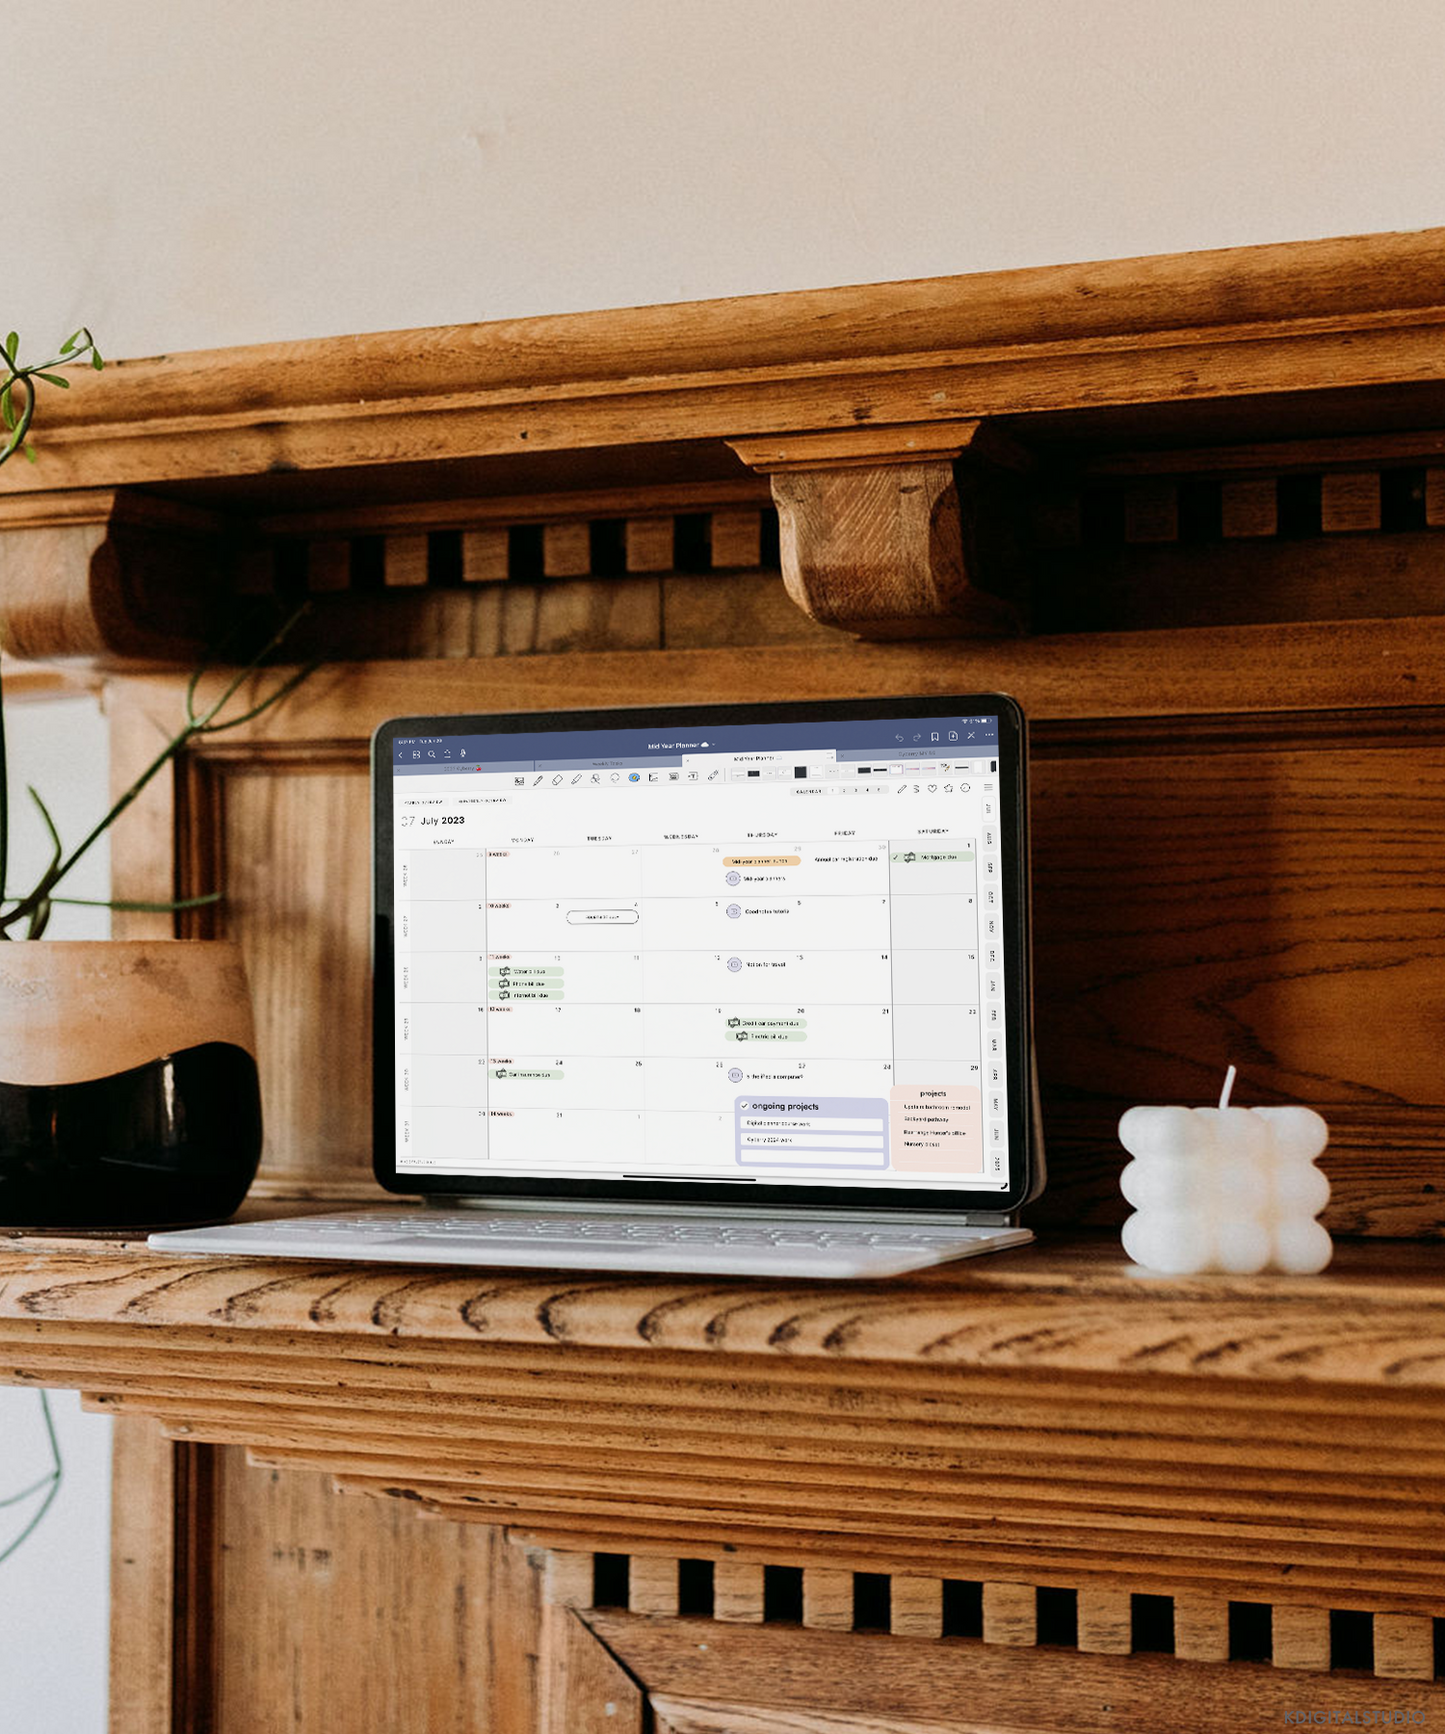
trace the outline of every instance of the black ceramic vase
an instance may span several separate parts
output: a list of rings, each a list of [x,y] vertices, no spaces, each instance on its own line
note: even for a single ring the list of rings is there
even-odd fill
[[[237,1209],[254,1177],[261,1153],[262,1127],[251,1001],[239,948],[223,941],[41,941],[0,945],[0,1227],[97,1229],[191,1225],[226,1219]]]

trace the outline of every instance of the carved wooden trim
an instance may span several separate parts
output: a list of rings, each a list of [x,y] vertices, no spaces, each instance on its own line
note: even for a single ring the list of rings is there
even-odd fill
[[[790,433],[728,441],[730,448],[756,473],[767,476],[841,469],[949,462],[979,443],[986,423],[976,418],[952,422],[877,427],[872,425],[831,431]]]
[[[27,663],[0,653],[0,675],[3,679],[5,703],[47,702],[59,698],[72,698],[98,693],[103,679],[98,673],[82,668]]]
[[[1411,718],[1445,704],[1445,619],[1241,626],[1205,635],[1187,631],[1132,632],[993,641],[976,644],[765,646],[416,662],[382,661],[320,670],[277,710],[218,739],[207,755],[247,752],[257,744],[357,742],[382,718],[414,712],[421,693],[437,714],[474,711],[480,696],[496,712],[693,702],[718,703],[794,698],[998,691],[1016,694],[1031,720],[1063,722],[1071,744],[1123,728],[1132,743],[1160,726],[1174,751],[1198,730],[1202,751],[1228,747],[1233,731],[1275,730],[1353,729],[1355,717],[1370,737],[1411,726]],[[160,726],[174,717],[177,689],[172,678],[137,675],[114,688],[129,708],[145,708]],[[1342,713],[1321,721],[1313,712]]]
[[[1396,1681],[1383,1693],[1379,1678],[1350,1669],[1308,1676],[1242,1659],[1209,1666],[1159,1654],[1098,1655],[1056,1643],[1003,1647],[972,1637],[929,1643],[877,1633],[813,1632],[782,1624],[748,1629],[699,1620],[647,1620],[607,1608],[572,1614],[644,1690],[658,1729],[678,1734],[967,1734],[984,1727],[1002,1734],[1068,1734],[1096,1723],[1102,1708],[1120,1734],[1157,1734],[1160,1728],[1260,1720],[1282,1724],[1286,1716],[1315,1708],[1342,1721],[1398,1714],[1402,1722],[1429,1723],[1440,1707],[1440,1689],[1428,1676]]]
[[[734,508],[765,507],[771,498],[763,477],[742,473],[731,479],[711,482],[641,483],[624,488],[560,489],[542,493],[468,496],[464,498],[421,498],[313,507],[267,514],[255,520],[254,532],[265,537],[311,537],[453,530],[463,531],[567,521],[624,520],[652,521],[682,514],[712,514]]]
[[[789,596],[812,619],[871,639],[992,636],[1019,630],[1019,611],[1009,602],[978,587],[984,547],[992,539],[982,517],[998,518],[1009,495],[968,487],[969,512],[962,510],[952,462],[966,452],[982,454],[984,422],[972,420],[931,426],[876,427],[729,442],[744,462],[770,478],[778,512],[782,573]]]
[[[48,407],[41,464],[7,466],[3,492],[436,459],[681,439],[715,439],[799,427],[824,428],[1234,396],[1442,379],[1439,229],[1167,256],[283,344],[112,364]]]
[[[110,1727],[118,1734],[174,1734],[176,1703],[189,1697],[184,1632],[191,1609],[182,1590],[177,1547],[186,1501],[187,1459],[194,1456],[194,1448],[176,1444],[149,1417],[131,1416],[119,1419],[113,1431],[111,1529]]]
[[[993,635],[1013,625],[1008,606],[975,589],[963,559],[963,529],[951,466],[938,463],[781,474],[772,479],[778,509],[784,583],[793,601],[813,620],[870,638]]]
[[[210,514],[102,489],[61,496],[46,494],[0,500],[0,635],[9,653],[26,660],[84,657],[100,664],[192,661],[216,607],[221,571],[216,522]]]
[[[629,1628],[615,1620],[622,1604],[633,1615],[677,1620],[679,1606],[653,1607],[642,1583],[688,1581],[688,1623],[675,1627],[679,1640],[690,1639],[704,1622],[829,1633],[877,1633],[955,1647],[961,1642],[1013,1650],[1132,1657],[1152,1671],[1162,1659],[1184,1663],[1183,1677],[1227,1692],[1230,1678],[1244,1680],[1262,1664],[1307,1673],[1429,1681],[1435,1680],[1434,1628],[1441,1615],[1374,1613],[1346,1607],[1234,1602],[1220,1598],[1138,1592],[1126,1584],[1065,1589],[1052,1584],[925,1578],[899,1573],[867,1575],[804,1565],[747,1567],[741,1563],[672,1556],[549,1552],[545,1557],[550,1599],[590,1621],[598,1615],[615,1635]],[[743,1622],[727,1610],[725,1583],[741,1566],[758,1574],[757,1603]]]
[[[544,1546],[822,1567],[809,1602],[827,1624],[846,1571],[1210,1595],[1304,1607],[1332,1606],[1347,1581],[1355,1608],[1418,1615],[1445,1605],[1445,1550],[1434,1519],[1445,1470],[1439,1447],[1441,1345],[1429,1325],[1445,1304],[1426,1248],[1344,1249],[1329,1278],[1139,1279],[1111,1249],[1044,1249],[889,1284],[777,1286],[670,1278],[542,1277],[250,1260],[178,1260],[88,1241],[85,1252],[36,1246],[0,1254],[0,1354],[8,1376],[81,1387],[111,1412],[153,1416],[183,1440],[245,1445],[264,1464],[325,1470],[349,1489],[406,1498],[452,1518],[506,1524]],[[654,1609],[678,1591],[658,1576],[646,1590]]]

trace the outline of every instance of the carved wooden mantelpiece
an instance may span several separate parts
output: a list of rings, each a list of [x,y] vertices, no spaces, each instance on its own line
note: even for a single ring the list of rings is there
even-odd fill
[[[563,1734],[626,1726],[750,1734],[818,1728],[960,1730],[959,1694],[1000,1728],[1090,1727],[1110,1701],[1132,1734],[1156,1734],[1164,1707],[1294,1705],[1258,1668],[1322,1670],[1353,1705],[1377,1676],[1415,1681],[1420,1705],[1445,1651],[1442,1414],[1445,1296],[1432,1243],[1445,1236],[1441,860],[1445,847],[1445,230],[295,344],[115,364],[45,402],[37,463],[0,474],[0,636],[8,652],[103,671],[114,786],[124,789],[170,733],[202,642],[311,603],[286,652],[322,665],[283,707],[186,748],[113,832],[115,894],[148,902],[226,889],[178,925],[241,943],[256,1009],[268,1141],[253,1210],[377,1202],[369,1161],[367,737],[386,716],[923,693],[1012,692],[1032,722],[1037,1031],[1051,1183],[1030,1214],[1040,1246],[902,1282],[830,1286],[531,1278],[234,1260],[190,1265],[107,1239],[0,1242],[0,1378],[74,1386],[118,1416],[114,1726],[126,1734],[382,1734],[425,1703],[429,1728]],[[1145,1280],[1120,1261],[1117,1114],[1132,1101],[1209,1100],[1232,1059],[1248,1101],[1305,1100],[1326,1114],[1337,1264],[1321,1278]],[[773,1696],[721,1705],[717,1653],[746,1656]],[[834,1693],[846,1655],[878,1638],[872,1669]],[[626,1607],[594,1592],[626,1554]],[[117,932],[171,931],[168,916],[128,913]],[[711,1581],[715,1633],[681,1589]]]
[[[1445,1492],[1445,1287],[1428,1252],[1345,1253],[1331,1279],[1141,1278],[1108,1241],[1002,1256],[951,1271],[868,1285],[535,1276],[160,1257],[121,1243],[14,1245],[0,1255],[0,1361],[6,1378],[76,1385],[107,1410],[156,1417],[178,1438],[244,1445],[262,1463],[324,1470],[348,1488],[408,1499],[446,1516],[501,1524],[547,1545],[1073,1586],[1107,1583],[1309,1606],[1327,1605],[1348,1572],[1352,1608],[1417,1613],[1445,1606],[1445,1543],[1434,1515]]]
[[[1127,623],[1142,610],[1154,623],[1291,618],[1319,560],[1299,573],[1300,500],[1274,497],[1279,476],[1326,477],[1316,533],[1436,528],[1444,516],[1441,231],[1432,231],[278,345],[114,363],[46,403],[37,465],[7,465],[0,486],[0,632],[19,654],[182,660],[247,595],[314,596],[319,620],[301,649],[349,659],[393,652],[470,654],[537,649],[538,616],[569,617],[567,648],[599,648],[599,633],[634,644],[675,616],[682,635],[701,629],[696,594],[674,609],[659,574],[778,573],[803,614],[791,636],[841,629],[866,637],[923,638]],[[1433,554],[1416,545],[1389,548],[1392,577],[1410,567],[1407,606],[1440,607]],[[1195,577],[1185,596],[1139,581],[1127,551],[1141,548]],[[607,608],[553,590],[518,595],[519,585],[606,578]],[[748,630],[782,633],[775,605],[754,585]],[[1352,610],[1334,574],[1306,609]],[[1418,467],[1418,513],[1395,484]],[[1124,553],[1115,555],[1105,521],[1119,516]]]

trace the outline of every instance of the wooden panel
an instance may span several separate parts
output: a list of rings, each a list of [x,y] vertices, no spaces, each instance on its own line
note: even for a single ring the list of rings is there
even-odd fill
[[[506,528],[480,528],[465,530],[462,535],[462,574],[466,583],[489,583],[503,581],[508,577],[509,561],[509,540]]]
[[[1034,800],[1038,980],[1040,1065],[1053,1097],[1113,1098],[1098,1130],[1129,1101],[1203,1101],[1229,1061],[1239,1063],[1252,1100],[1289,1100],[1366,1105],[1387,1123],[1390,1101],[1437,1106],[1441,1074],[1420,1008],[1438,1003],[1445,939],[1436,892],[1437,866],[1445,847],[1445,746],[1433,739],[1354,746],[1348,739],[1301,751],[1285,739],[1206,754],[1154,751],[1052,759],[1042,730]],[[1442,1210],[1424,1167],[1414,1183],[1414,1230],[1440,1231]],[[1342,1192],[1326,1221],[1358,1232],[1370,1206],[1341,1173]],[[1064,1185],[1045,1204],[1052,1220],[1067,1220],[1080,1201]],[[1384,1195],[1361,1175],[1361,1191]]]
[[[1306,434],[1297,438],[1283,437],[1277,428],[1268,436],[1232,445],[1153,446],[1127,450],[1109,449],[1090,457],[1081,467],[1086,476],[1194,475],[1215,478],[1250,475],[1281,477],[1289,473],[1314,475],[1425,466],[1445,453],[1445,431],[1438,426],[1400,431],[1375,430],[1332,434]]]
[[[1330,1665],[1330,1620],[1328,1609],[1297,1606],[1276,1607],[1272,1611],[1272,1660],[1275,1668],[1327,1671]]]
[[[739,1550],[752,1563],[989,1579],[1028,1606],[1032,1583],[1230,1597],[1320,1608],[1338,1602],[1373,1611],[1430,1613],[1442,1606],[1445,1554],[1434,1517],[1445,1467],[1439,1431],[1439,1266],[1430,1249],[1395,1247],[1368,1272],[1363,1249],[1348,1249],[1331,1277],[1139,1281],[1116,1255],[1038,1247],[888,1285],[792,1285],[409,1272],[254,1261],[183,1265],[154,1254],[99,1253],[92,1249],[0,1254],[0,1343],[8,1372],[111,1394],[107,1407],[155,1414],[193,1439],[249,1442],[275,1462],[325,1469],[359,1490],[397,1492],[456,1517],[506,1522],[541,1545],[717,1559]]]
[[[1065,552],[1042,552],[1033,559],[1035,631],[1051,633],[1150,631],[1180,627],[1206,629],[1209,638],[1223,625],[1397,617],[1445,613],[1445,580],[1435,536],[1417,531],[1378,532],[1364,537],[1308,536],[1279,538],[1270,526],[1231,541],[1226,548],[1208,540],[1146,546],[1100,540]],[[1234,709],[1234,702],[1226,696],[1221,708]]]
[[[723,580],[711,575],[679,575],[666,577],[662,582],[665,641],[669,649],[682,650],[721,645],[837,645],[836,631],[809,618],[789,599],[778,572],[738,573]]]
[[[1033,1646],[1037,1639],[1037,1600],[1035,1588],[1028,1584],[984,1582],[982,1589],[983,1640],[987,1644],[1020,1647]]]
[[[1079,1590],[1077,1600],[1077,1638],[1079,1651],[1103,1654],[1128,1654],[1132,1649],[1132,1598],[1128,1591],[1094,1587]]]
[[[341,764],[325,748],[301,759],[256,757],[243,767],[223,758],[204,789],[210,819],[224,840],[224,857],[196,869],[198,890],[226,884],[225,932],[243,945],[255,1009],[266,1143],[261,1175],[269,1182],[306,1185],[343,1180],[370,1185],[370,1097],[357,1083],[369,1075],[369,817],[364,762],[352,747]]]
[[[332,1492],[322,1477],[251,1469],[237,1451],[221,1452],[215,1567],[217,1586],[215,1694],[211,1726],[220,1734],[390,1734],[401,1728],[426,1728],[429,1734],[470,1734],[478,1728],[525,1731],[536,1727],[536,1711],[526,1658],[538,1649],[539,1575],[522,1552],[486,1526],[418,1523],[405,1501],[347,1499]]]
[[[384,541],[384,582],[389,587],[418,587],[426,584],[428,573],[428,540],[425,534],[396,534],[387,536]]]
[[[1374,1669],[1377,1676],[1394,1679],[1432,1680],[1435,1676],[1434,1641],[1434,1620],[1425,1615],[1376,1614],[1373,1621]]]
[[[115,1734],[173,1734],[173,1701],[188,1696],[176,1668],[189,1608],[180,1588],[176,1566],[179,1462],[190,1448],[173,1443],[155,1422],[141,1416],[121,1418],[114,1427],[112,1464],[109,1725]]]
[[[1082,500],[1077,488],[1045,483],[1032,498],[1031,522],[1033,541],[1038,548],[1047,550],[1078,547],[1082,533]]]
[[[625,525],[625,562],[628,572],[669,572],[674,564],[674,518],[669,515],[662,517],[628,519]]]
[[[111,895],[118,900],[165,901],[176,896],[174,873],[177,848],[176,767],[172,762],[155,775],[132,802],[111,839]],[[169,684],[150,707],[123,703],[109,705],[110,767],[110,799],[118,801],[153,762],[166,739],[178,728],[184,714],[179,686]],[[114,911],[112,917],[112,936],[125,939],[168,938],[175,932],[175,917],[164,912]]]
[[[247,543],[234,550],[230,563],[232,590],[239,597],[270,595],[275,587],[275,556],[273,547],[269,544]]]
[[[892,1578],[890,1600],[890,1630],[895,1637],[936,1639],[943,1634],[943,1585],[941,1579],[898,1574]]]
[[[725,1628],[694,1621],[652,1622],[592,1613],[586,1619],[610,1649],[645,1686],[658,1713],[692,1734],[818,1734],[836,1729],[852,1734],[913,1734],[919,1723],[931,1734],[1069,1734],[1104,1727],[1126,1734],[1158,1734],[1162,1728],[1199,1728],[1202,1714],[1223,1726],[1285,1726],[1284,1717],[1318,1703],[1364,1722],[1369,1711],[1383,1709],[1381,1684],[1370,1677],[1339,1675],[1318,1683],[1252,1663],[1213,1668],[1157,1656],[1092,1656],[1050,1649],[1001,1648],[962,1639],[929,1646],[879,1635],[855,1636],[774,1628]],[[1437,1687],[1401,1681],[1389,1689],[1388,1707],[1429,1727],[1440,1707]]]
[[[1221,1597],[1185,1593],[1174,1597],[1174,1654],[1181,1660],[1203,1663],[1218,1663],[1226,1661],[1229,1655],[1229,1616],[1227,1600]]]
[[[1326,532],[1373,530],[1379,528],[1381,512],[1381,484],[1378,470],[1364,472],[1327,474],[1321,480],[1321,528]]]
[[[657,654],[611,653],[484,659],[477,663],[382,661],[329,669],[306,684],[285,707],[226,738],[233,748],[250,741],[361,739],[376,720],[422,708],[440,713],[474,711],[481,691],[492,709],[522,711],[660,703],[756,702],[780,696],[826,698],[1010,691],[1036,723],[1099,718],[1105,732],[1127,719],[1172,724],[1163,738],[1178,741],[1181,726],[1249,727],[1258,717],[1302,727],[1315,712],[1335,734],[1353,718],[1372,729],[1400,708],[1403,728],[1420,709],[1445,705],[1445,622],[1433,619],[1335,622],[1225,628],[1214,632],[1150,631],[954,644],[841,645],[834,636],[820,646],[718,648]],[[171,677],[129,676],[109,690],[169,721],[180,685]]]
[[[711,564],[714,570],[757,567],[761,562],[761,513],[755,510],[713,511],[710,522]]]
[[[591,571],[589,526],[587,522],[575,520],[545,525],[543,529],[543,572],[548,577],[575,577],[585,575]]]
[[[648,1615],[676,1615],[678,1611],[679,1579],[677,1558],[661,1558],[648,1555],[636,1555],[630,1560],[628,1606],[633,1613]]]
[[[593,1601],[594,1575],[594,1557],[592,1553],[572,1553],[552,1549],[546,1556],[543,1581],[543,1600],[547,1606],[590,1607]]]
[[[762,1622],[764,1615],[764,1571],[762,1565],[731,1559],[719,1559],[714,1566],[714,1619],[728,1623],[757,1624]]]
[[[256,519],[256,529],[264,535],[382,534],[400,531],[482,531],[505,539],[509,527],[574,521],[666,519],[680,512],[707,512],[715,507],[768,506],[771,496],[766,479],[737,469],[723,479],[698,479],[696,463],[675,477],[654,452],[648,456],[669,479],[583,487],[568,485],[578,470],[590,467],[580,459],[566,466],[561,487],[555,465],[548,465],[546,478],[532,491],[429,495],[410,475],[372,473],[373,493],[334,504],[338,491],[323,486],[312,502],[265,513]],[[526,468],[509,461],[496,470],[472,471],[472,481],[484,486]],[[8,511],[19,509],[0,497],[0,529],[5,525]],[[634,475],[650,466],[634,459],[629,468]]]
[[[857,1717],[829,1709],[774,1709],[736,1701],[716,1702],[683,1699],[669,1695],[651,1698],[654,1734],[972,1734],[975,1723],[966,1732],[958,1722],[920,1721],[887,1716],[882,1719],[872,1712]],[[999,1723],[993,1723],[993,1734],[1007,1734]]]
[[[502,592],[502,651],[511,657],[539,653],[584,653],[606,648],[649,649],[661,643],[660,596],[658,580],[638,577],[599,583],[587,580],[560,580],[540,585],[508,587]]]
[[[803,1605],[802,1622],[804,1626],[821,1630],[844,1631],[854,1628],[853,1572],[820,1567],[806,1568],[803,1573]]]
[[[644,1734],[650,1723],[641,1688],[574,1611],[559,1608],[548,1610],[543,1632],[541,1734]],[[504,1734],[511,1734],[512,1724],[483,1723],[478,1726]],[[517,1724],[518,1730],[530,1729],[532,1724]]]
[[[317,1056],[268,1084],[268,1180],[366,1183],[368,1132],[362,1096],[316,1079],[365,1076],[367,827],[361,741],[388,712],[468,709],[482,691],[499,708],[891,689],[943,690],[967,677],[1013,687],[1035,712],[1035,855],[1041,1062],[1056,1159],[1039,1220],[1107,1225],[1122,1219],[1110,1125],[1129,1101],[1211,1100],[1227,1062],[1239,1062],[1251,1099],[1304,1099],[1336,1122],[1330,1227],[1350,1232],[1401,1234],[1441,1232],[1439,1068],[1424,1007],[1435,1003],[1445,938],[1433,886],[1445,838],[1445,710],[1445,634],[1417,621],[1395,633],[1382,625],[1213,635],[1207,647],[1180,633],[1092,643],[1083,674],[1077,645],[1043,641],[1002,649],[817,652],[812,649],[513,658],[463,665],[364,666],[313,680],[277,714],[207,750],[205,780],[189,784],[180,813],[230,861],[228,921],[248,948],[266,1052]],[[176,846],[162,780],[115,834],[118,891],[164,897]],[[177,713],[179,682],[135,681],[116,694],[117,764],[137,765]],[[1276,703],[1287,689],[1302,709],[1269,721],[1108,723],[1061,727],[1069,712],[1099,715],[1125,703],[1161,712]],[[1354,729],[1333,707],[1377,693],[1358,669],[1399,671],[1420,705],[1395,719],[1371,709]],[[656,579],[590,588],[588,608],[606,593],[625,615],[629,586],[643,585],[639,637],[659,631]],[[218,879],[203,850],[188,870],[187,890],[210,890]],[[320,1030],[338,1031],[344,1050],[319,1064]],[[556,581],[521,599],[562,598],[570,582]],[[488,586],[465,599],[512,599],[512,587]],[[133,695],[143,714],[129,722],[121,693]],[[1252,698],[1248,676],[1276,671]],[[1358,1039],[1363,1016],[1377,1039]]]

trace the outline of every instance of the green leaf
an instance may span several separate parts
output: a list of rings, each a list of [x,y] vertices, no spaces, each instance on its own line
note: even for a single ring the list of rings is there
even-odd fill
[[[31,444],[27,443],[21,448],[25,458],[33,464],[38,461],[36,452]]]
[[[91,365],[95,371],[103,371],[104,363],[99,351],[92,346]]]
[[[18,331],[11,331],[8,335],[5,342],[5,351],[9,359],[13,362],[18,351],[19,339]]]
[[[68,355],[73,351],[81,339],[82,331],[77,331],[66,338],[60,347],[60,355]]]
[[[17,425],[18,418],[13,403],[13,382],[7,384],[0,392],[0,415],[6,428],[12,431]]]
[[[62,376],[47,372],[38,372],[35,376],[63,389],[69,389],[70,381]]]

